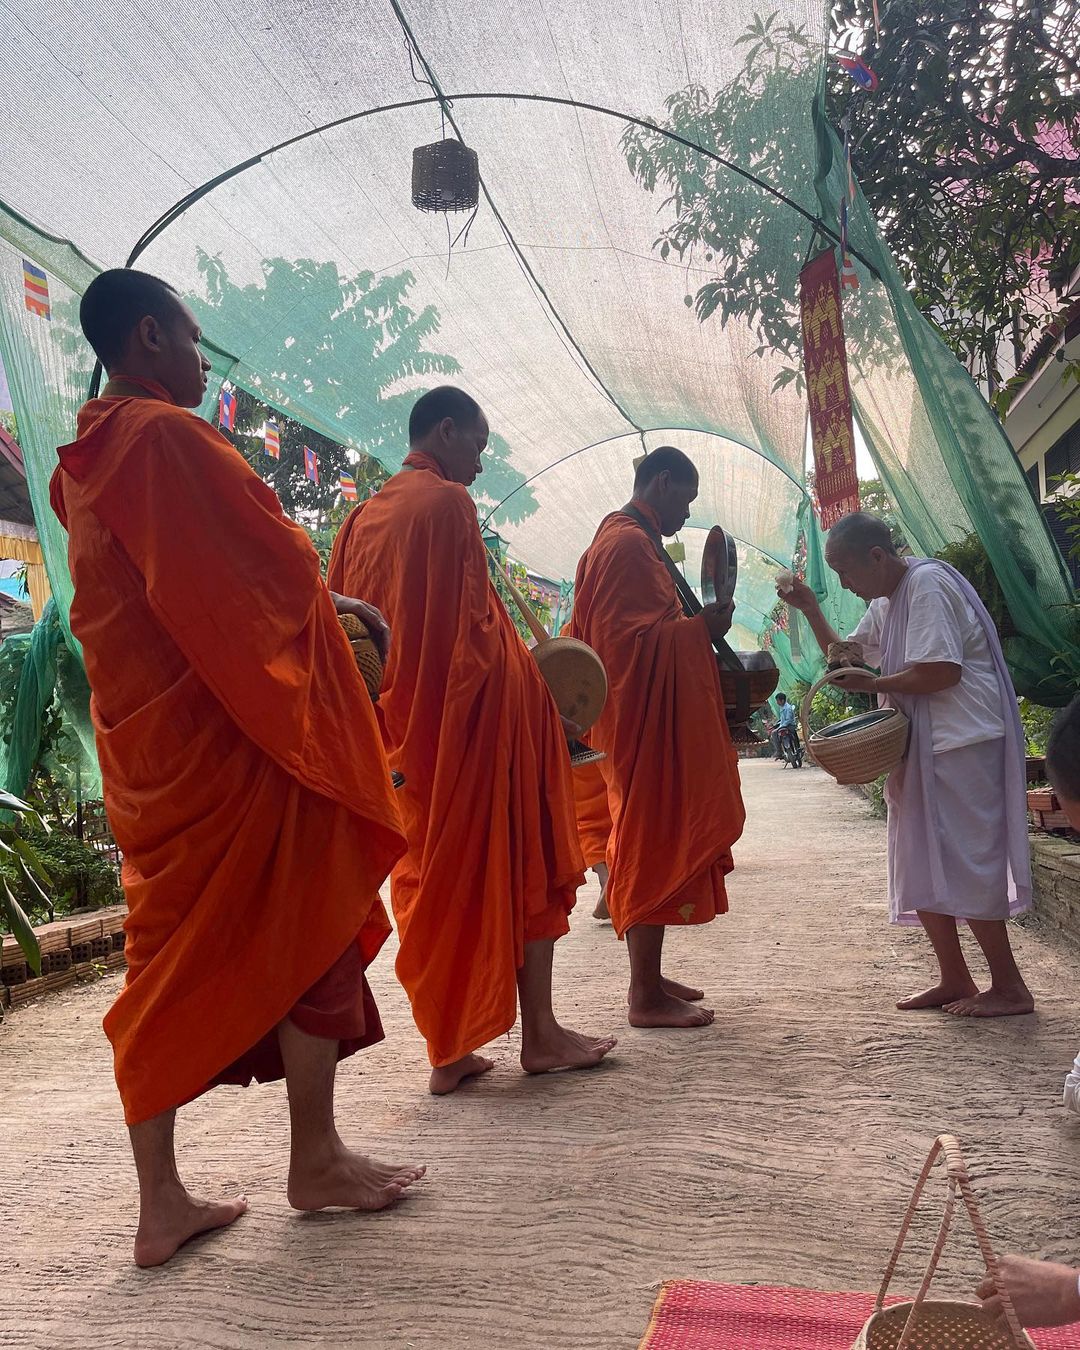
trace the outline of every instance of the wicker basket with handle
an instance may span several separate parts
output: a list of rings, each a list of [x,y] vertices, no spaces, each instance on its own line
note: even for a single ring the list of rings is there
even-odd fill
[[[896,767],[905,754],[909,730],[909,719],[897,709],[877,709],[870,713],[847,719],[811,734],[808,719],[813,697],[823,685],[832,682],[829,673],[810,688],[802,702],[800,716],[803,743],[815,761],[842,785],[871,783]]]
[[[997,1279],[997,1261],[972,1190],[970,1179],[958,1139],[944,1134],[935,1141],[917,1182],[877,1296],[874,1310],[851,1350],[1035,1350],[1033,1343],[1020,1326],[1007,1291],[999,1289],[1004,1321],[991,1317],[980,1305],[962,1301],[930,1300],[926,1297],[945,1247],[959,1195],[967,1211],[989,1276]],[[920,1199],[935,1162],[943,1153],[947,1172],[947,1195],[937,1239],[918,1293],[913,1301],[885,1307],[885,1300]]]

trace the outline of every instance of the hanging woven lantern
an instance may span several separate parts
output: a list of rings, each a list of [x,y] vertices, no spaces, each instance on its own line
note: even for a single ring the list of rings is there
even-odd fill
[[[413,152],[412,185],[412,202],[417,209],[428,212],[459,212],[476,209],[479,197],[479,174],[477,153],[456,139],[445,139],[435,143],[415,148]]]

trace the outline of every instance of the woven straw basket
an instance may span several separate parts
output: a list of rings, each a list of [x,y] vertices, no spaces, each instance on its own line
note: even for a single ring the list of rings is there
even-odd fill
[[[570,637],[545,638],[533,648],[532,653],[541,675],[551,692],[561,715],[581,727],[583,732],[592,727],[602,712],[606,702],[608,690],[606,671],[597,653],[585,643]]]
[[[478,155],[475,151],[452,137],[435,143],[415,148],[413,152],[412,181],[412,200],[415,207],[426,212],[456,212],[474,209],[478,205],[479,189]]]
[[[906,751],[909,729],[909,719],[897,709],[882,709],[836,723],[811,735],[808,720],[812,699],[820,688],[832,680],[828,674],[811,687],[802,702],[800,717],[803,743],[815,761],[839,783],[844,785],[869,783],[890,772],[899,764]]]
[[[936,1140],[917,1182],[877,1296],[874,1310],[851,1350],[1035,1350],[1033,1343],[1021,1328],[1007,1292],[999,1289],[1005,1322],[993,1318],[979,1305],[961,1301],[927,1300],[926,1296],[935,1274],[948,1237],[959,1194],[967,1211],[989,1276],[996,1279],[997,1261],[975,1199],[958,1140],[945,1134]],[[937,1239],[920,1288],[914,1300],[885,1307],[885,1299],[923,1191],[937,1158],[943,1153],[947,1172],[947,1195]]]
[[[599,656],[591,647],[577,639],[563,636],[551,637],[507,574],[503,573],[502,579],[536,642],[532,654],[540,674],[550,691],[561,716],[578,725],[582,732],[589,730],[602,713],[608,695],[608,682],[605,668]],[[492,555],[497,568],[501,569],[501,562]],[[592,762],[586,759],[578,763]]]
[[[383,664],[377,647],[370,635],[369,629],[355,614],[345,613],[338,615],[339,621],[350,643],[357,667],[364,681],[373,702],[377,702],[381,690],[383,675]]]

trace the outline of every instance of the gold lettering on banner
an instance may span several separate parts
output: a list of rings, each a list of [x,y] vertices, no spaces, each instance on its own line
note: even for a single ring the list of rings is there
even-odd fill
[[[814,483],[821,523],[826,530],[848,511],[857,510],[859,505],[850,386],[848,376],[840,289],[834,252],[828,249],[809,262],[800,275],[801,311],[805,374],[815,466]]]

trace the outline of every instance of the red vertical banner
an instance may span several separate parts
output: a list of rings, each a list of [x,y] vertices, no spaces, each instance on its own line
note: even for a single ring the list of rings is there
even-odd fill
[[[815,468],[815,492],[822,529],[827,530],[845,514],[860,509],[851,400],[842,317],[841,294],[834,251],[830,248],[810,261],[800,274],[801,303],[804,361]]]

